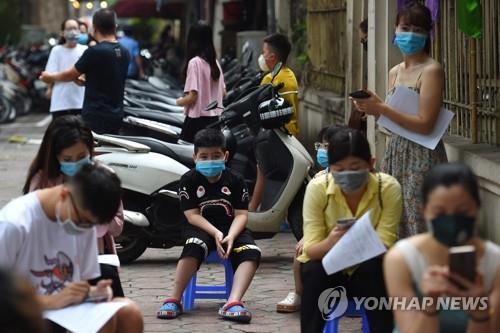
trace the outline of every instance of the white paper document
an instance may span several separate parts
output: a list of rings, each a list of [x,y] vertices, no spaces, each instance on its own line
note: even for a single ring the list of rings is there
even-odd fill
[[[380,116],[378,120],[378,124],[386,129],[407,139],[423,146],[429,149],[434,150],[444,135],[454,115],[452,112],[442,107],[433,130],[430,134],[426,135],[412,132],[400,126],[385,116]],[[401,112],[414,115],[418,113],[419,109],[419,94],[409,88],[402,86],[397,86],[393,94],[386,103],[398,111]]]
[[[368,211],[349,228],[349,229],[329,251],[322,260],[322,263],[326,273],[330,275],[375,257],[387,251],[371,223],[370,215],[371,211]]]
[[[108,254],[106,255],[100,255],[98,256],[98,260],[99,264],[106,264],[111,265],[116,267],[120,267],[120,263],[119,258],[117,255],[113,254]]]
[[[72,332],[77,333],[93,333],[98,332],[115,313],[122,307],[128,303],[122,302],[106,302],[104,303],[84,303],[77,305],[67,307],[62,309],[45,311],[44,314],[44,318],[52,321]]]

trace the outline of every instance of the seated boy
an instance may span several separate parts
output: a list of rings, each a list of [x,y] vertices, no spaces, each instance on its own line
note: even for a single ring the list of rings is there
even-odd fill
[[[250,322],[251,314],[244,306],[241,300],[252,280],[260,260],[260,249],[256,246],[250,231],[245,228],[248,214],[248,191],[243,180],[224,167],[229,154],[225,149],[225,139],[220,130],[210,129],[204,129],[197,133],[194,140],[194,159],[197,167],[183,175],[180,181],[179,190],[180,203],[188,222],[185,232],[186,240],[176,271],[174,290],[171,298],[167,298],[157,314],[157,318],[166,319],[175,318],[182,313],[181,296],[189,281],[209,252],[216,250],[221,258],[230,259],[234,272],[234,277],[232,289],[227,303],[219,311],[219,315],[225,319],[242,322]]]
[[[104,167],[91,164],[85,166],[66,184],[33,192],[12,201],[0,211],[0,267],[11,270],[27,279],[38,291],[37,299],[44,310],[57,309],[81,303],[87,298],[97,298],[108,301],[112,299],[111,280],[101,280],[94,288],[89,285],[88,280],[99,277],[100,273],[94,225],[109,223],[116,214],[120,203],[120,181],[113,172]],[[102,328],[100,332],[138,333],[143,331],[143,321],[141,312],[135,304],[125,299],[114,299],[127,302]]]

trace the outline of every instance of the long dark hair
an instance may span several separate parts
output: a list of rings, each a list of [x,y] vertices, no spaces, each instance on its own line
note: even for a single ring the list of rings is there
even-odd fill
[[[46,187],[50,179],[56,178],[61,174],[60,169],[60,164],[57,157],[63,150],[76,144],[82,141],[87,147],[92,157],[94,153],[93,146],[94,145],[92,133],[84,124],[80,117],[67,115],[59,117],[52,121],[45,133],[39,150],[30,167],[26,181],[23,190],[24,195],[29,192],[31,182],[36,173],[41,171],[40,188]]]
[[[187,75],[187,70],[189,62],[192,58],[198,56],[209,63],[211,71],[211,77],[214,81],[218,81],[220,77],[220,70],[216,60],[216,54],[212,36],[212,27],[201,21],[190,27],[187,38],[187,42],[186,59],[183,72],[185,78]]]
[[[329,165],[334,164],[343,159],[350,156],[357,157],[369,163],[371,162],[372,157],[369,144],[366,138],[362,132],[358,130],[345,127],[335,127],[330,130],[332,133],[328,140],[329,144],[328,149]]]
[[[430,39],[432,28],[433,28],[432,17],[430,10],[425,6],[415,1],[412,1],[404,6],[398,13],[396,17],[395,25],[398,26],[401,18],[407,18],[410,24],[424,29],[427,33],[428,38],[424,47],[424,51],[428,54],[430,54],[431,46],[431,37]]]
[[[79,29],[80,23],[80,21],[74,18],[66,18],[61,24],[61,32],[64,33],[66,23],[69,21],[73,21],[77,22],[78,26],[78,30]],[[66,43],[66,40],[62,34],[59,39],[59,45],[62,45]]]
[[[421,192],[423,204],[426,205],[430,195],[436,188],[441,186],[448,187],[455,185],[461,185],[471,196],[479,207],[481,203],[477,178],[471,169],[466,165],[459,163],[445,163],[433,167],[425,177],[422,186],[422,192]]]

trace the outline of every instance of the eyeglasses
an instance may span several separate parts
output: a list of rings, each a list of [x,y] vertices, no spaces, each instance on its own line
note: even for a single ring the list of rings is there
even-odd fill
[[[74,208],[78,219],[78,224],[77,222],[78,227],[80,227],[86,229],[90,229],[95,226],[95,224],[87,221],[85,221],[82,219],[78,209],[73,196],[70,191],[69,194],[70,200]]]
[[[327,143],[319,142],[315,142],[314,145],[315,150],[324,149],[328,149],[329,144]]]

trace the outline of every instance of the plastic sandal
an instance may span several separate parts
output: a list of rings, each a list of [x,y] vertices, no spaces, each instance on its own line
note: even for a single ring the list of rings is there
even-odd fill
[[[228,320],[243,323],[248,323],[251,321],[252,315],[245,307],[242,302],[238,301],[232,301],[234,302],[227,303],[219,309],[219,316],[226,320]]]
[[[172,298],[168,298],[163,301],[163,305],[160,308],[157,313],[157,318],[162,319],[173,319],[175,318],[183,312],[182,304],[176,299]]]

